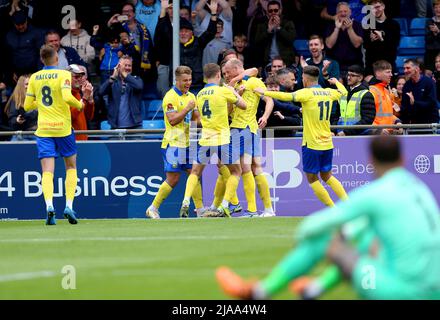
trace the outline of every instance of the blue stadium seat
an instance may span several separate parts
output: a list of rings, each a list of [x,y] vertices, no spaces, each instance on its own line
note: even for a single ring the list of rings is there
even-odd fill
[[[415,58],[412,56],[397,56],[396,61],[396,66],[398,70],[399,74],[403,74],[403,68],[405,60],[412,58]]]
[[[423,36],[409,36],[405,37],[401,37],[400,44],[398,50],[398,55],[412,55],[423,56],[425,52],[425,37]]]
[[[165,124],[164,120],[143,120],[142,125],[143,129],[165,129]],[[144,139],[162,139],[163,137],[163,133],[148,133],[144,135]]]
[[[296,39],[298,40],[294,40],[294,47],[296,51],[299,56],[309,57],[310,55],[310,53],[308,45],[308,40],[304,39]]]
[[[408,28],[408,24],[407,19],[403,18],[394,18],[394,20],[398,22],[400,26],[400,35],[403,36],[407,36],[409,33]]]
[[[429,19],[427,18],[413,18],[411,21],[409,30],[409,34],[413,36],[418,36],[425,35],[426,33],[426,21]]]
[[[159,120],[163,119],[163,113],[162,104],[162,100],[151,100],[149,104],[148,114],[146,120],[155,120],[159,119]]]
[[[156,100],[144,100],[143,99],[141,108],[143,121],[144,120],[163,119],[162,100]]]

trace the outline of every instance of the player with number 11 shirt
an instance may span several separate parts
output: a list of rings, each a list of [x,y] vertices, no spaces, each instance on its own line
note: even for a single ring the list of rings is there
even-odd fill
[[[306,174],[309,183],[318,199],[327,206],[334,206],[333,200],[320,182],[318,176],[320,173],[322,180],[326,182],[341,200],[347,199],[347,195],[341,183],[331,174],[333,150],[332,134],[330,128],[330,118],[333,101],[338,101],[343,95],[347,95],[347,91],[343,85],[334,78],[328,80],[329,82],[337,87],[337,90],[329,88],[323,88],[318,84],[319,70],[316,66],[306,66],[303,71],[303,81],[304,89],[291,93],[266,91],[258,88],[253,91],[269,97],[283,101],[293,101],[302,103],[303,123],[303,136],[302,151],[303,169]]]

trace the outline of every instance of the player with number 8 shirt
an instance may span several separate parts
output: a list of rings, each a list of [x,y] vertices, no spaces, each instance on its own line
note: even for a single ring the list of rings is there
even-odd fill
[[[66,205],[63,216],[68,219],[70,224],[78,224],[73,207],[73,203],[77,182],[76,157],[77,151],[74,133],[72,127],[70,105],[80,110],[86,105],[84,100],[79,101],[71,94],[71,72],[58,69],[58,53],[50,46],[43,46],[40,51],[40,56],[45,66],[42,70],[32,75],[29,81],[24,107],[25,111],[38,109],[38,127],[36,132],[37,140],[38,157],[41,161],[42,171],[42,186],[47,212],[46,225],[56,225],[55,212],[53,204],[55,158],[61,156],[65,159],[66,175],[65,185],[66,193]]]

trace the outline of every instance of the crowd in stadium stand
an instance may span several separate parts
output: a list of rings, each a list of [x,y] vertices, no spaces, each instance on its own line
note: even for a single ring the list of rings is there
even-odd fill
[[[221,63],[231,55],[243,60],[245,68],[258,68],[259,75],[270,89],[291,92],[302,88],[302,67],[315,64],[321,71],[319,82],[322,87],[331,87],[327,79],[334,77],[341,79],[350,93],[332,108],[332,124],[430,124],[439,122],[440,74],[440,0],[349,0],[345,2],[329,0],[180,0],[180,64],[191,67],[193,74],[193,85],[191,91],[196,92],[203,87],[202,68],[205,63]],[[0,0],[0,29],[2,60],[0,67],[1,110],[0,131],[35,130],[37,115],[36,111],[26,114],[22,108],[29,75],[43,67],[39,59],[39,50],[42,44],[50,44],[58,50],[60,68],[68,69],[78,78],[76,94],[89,96],[92,84],[93,89],[89,107],[79,121],[74,122],[75,129],[100,129],[105,121],[109,128],[142,128],[145,120],[160,120],[162,113],[159,101],[172,85],[172,47],[173,15],[172,0],[91,1],[76,12],[75,19],[64,20],[48,15],[40,0]],[[275,100],[275,108],[267,126],[301,126],[301,106]],[[369,134],[376,130],[335,130],[335,135],[350,135]],[[296,131],[277,131],[276,136],[296,136]],[[384,133],[401,134],[403,130],[383,130]],[[99,11],[99,19],[90,15]],[[106,12],[100,12],[100,8],[111,8]],[[362,8],[370,4],[369,11]]]

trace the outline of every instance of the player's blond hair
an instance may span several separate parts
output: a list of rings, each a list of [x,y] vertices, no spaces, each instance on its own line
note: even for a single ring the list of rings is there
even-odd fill
[[[49,45],[43,45],[40,50],[40,57],[42,61],[46,66],[52,64],[57,53],[53,47]]]
[[[175,74],[176,78],[181,76],[185,74],[188,75],[192,75],[192,71],[190,67],[186,66],[178,66],[175,71]]]

